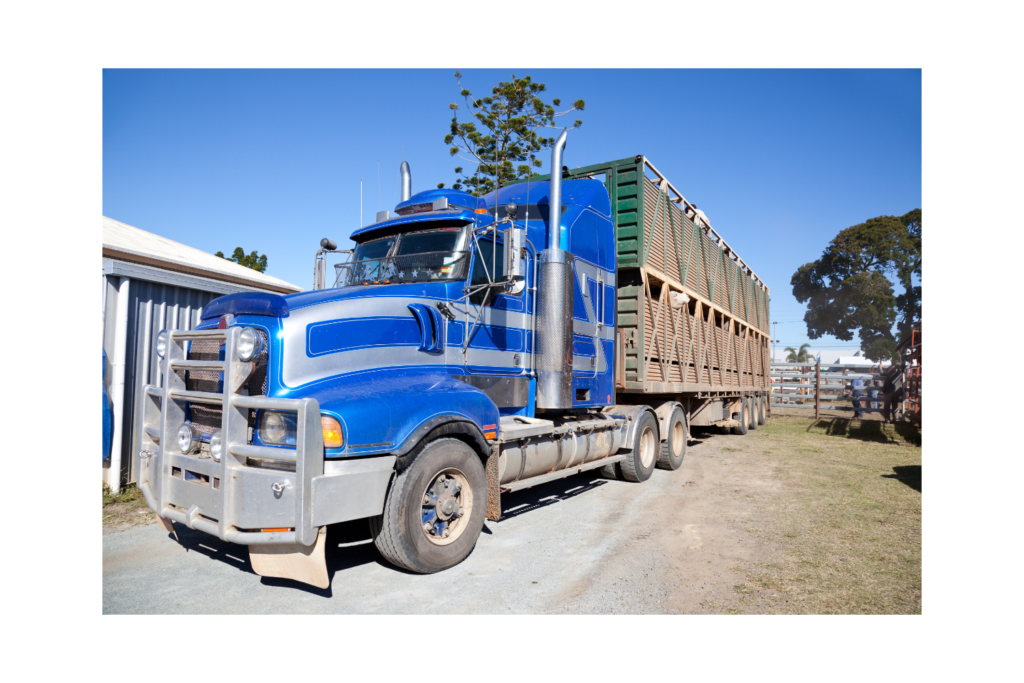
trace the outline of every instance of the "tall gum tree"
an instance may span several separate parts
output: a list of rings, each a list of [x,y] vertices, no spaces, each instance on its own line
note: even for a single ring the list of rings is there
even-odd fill
[[[829,334],[845,341],[852,341],[854,332],[858,332],[865,355],[872,360],[892,359],[895,355],[898,342],[920,323],[922,290],[920,285],[921,275],[922,214],[920,209],[915,209],[900,217],[880,216],[840,231],[824,251],[821,258],[800,267],[790,280],[795,298],[809,307],[804,317],[811,340]],[[894,282],[902,287],[903,293],[895,294]]]

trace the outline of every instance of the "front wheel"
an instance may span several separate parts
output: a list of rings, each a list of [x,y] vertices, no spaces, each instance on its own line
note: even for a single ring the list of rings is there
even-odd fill
[[[376,547],[387,560],[400,567],[419,573],[433,573],[452,567],[465,559],[473,549],[483,526],[486,506],[486,475],[478,453],[458,439],[442,438],[428,444],[408,468],[396,476],[388,493],[383,513],[369,521]]]

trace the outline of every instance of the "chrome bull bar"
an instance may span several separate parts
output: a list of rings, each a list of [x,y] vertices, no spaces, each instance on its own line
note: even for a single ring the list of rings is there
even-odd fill
[[[316,542],[319,525],[314,526],[312,503],[313,478],[324,474],[324,451],[319,405],[315,398],[285,399],[239,394],[254,365],[238,360],[237,350],[240,327],[210,330],[169,331],[166,352],[161,362],[163,386],[145,385],[140,422],[141,447],[138,485],[151,509],[160,516],[236,544],[300,544],[309,547]],[[220,463],[199,454],[182,454],[177,445],[176,433],[185,419],[185,403],[202,403],[222,406],[221,432],[223,445]],[[251,445],[248,430],[248,409],[291,411],[297,414],[296,447],[268,447]],[[188,391],[182,378],[174,370],[223,371],[222,393]],[[186,343],[197,340],[216,340],[225,343],[224,361],[187,361]],[[271,463],[272,467],[255,467],[248,464],[250,457]],[[291,529],[284,531],[259,531],[263,529]]]

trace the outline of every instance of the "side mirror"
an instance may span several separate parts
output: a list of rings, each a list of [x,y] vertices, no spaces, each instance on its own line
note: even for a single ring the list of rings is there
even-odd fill
[[[509,231],[505,241],[506,251],[506,267],[505,271],[509,280],[507,291],[512,294],[517,294],[525,288],[526,265],[525,254],[526,229],[514,226]]]

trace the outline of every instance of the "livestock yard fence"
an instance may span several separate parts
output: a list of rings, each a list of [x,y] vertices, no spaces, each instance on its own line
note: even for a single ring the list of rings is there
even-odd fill
[[[863,412],[882,412],[884,397],[880,386],[886,376],[878,370],[878,363],[850,364],[809,362],[797,363],[772,362],[771,367],[771,406],[783,408],[801,408],[814,410],[816,419],[820,417],[820,410],[848,409],[853,407],[852,380],[861,378],[865,386],[855,387],[862,391],[860,399]],[[903,401],[896,405],[896,420],[905,417],[920,419],[920,362],[915,359],[910,361],[904,369],[903,387],[913,387],[913,393],[905,391]],[[874,398],[870,395],[872,391],[878,392]],[[879,382],[879,386],[873,386],[873,382]]]

